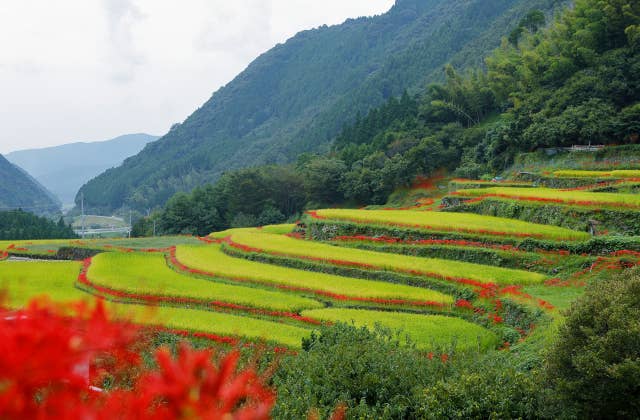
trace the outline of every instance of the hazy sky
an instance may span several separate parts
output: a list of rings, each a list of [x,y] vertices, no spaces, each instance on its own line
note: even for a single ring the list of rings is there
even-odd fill
[[[383,13],[391,7],[395,0],[0,0],[0,153],[79,141],[105,140],[123,134],[139,132],[163,135],[174,122],[181,122],[220,87],[227,83],[261,53],[292,36],[300,30],[343,22],[346,18]]]

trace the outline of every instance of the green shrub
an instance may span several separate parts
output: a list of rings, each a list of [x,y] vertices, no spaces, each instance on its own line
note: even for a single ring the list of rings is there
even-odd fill
[[[577,300],[569,311],[566,323],[561,328],[557,342],[550,352],[546,373],[553,388],[552,398],[561,408],[572,407],[580,418],[640,418],[640,324],[640,269],[635,269],[614,278],[602,280],[591,285],[583,297]]]
[[[495,419],[518,418],[538,418],[539,384],[537,372],[522,371],[513,366],[513,360],[507,355],[495,353],[478,360],[466,360],[466,369],[455,370],[424,390],[416,415],[417,418],[432,419]]]
[[[391,333],[378,327],[373,331],[344,324],[338,324],[333,327],[324,329],[303,343],[303,351],[298,355],[284,359],[273,380],[277,389],[278,401],[272,414],[275,419],[305,419],[310,409],[317,409],[321,418],[328,418],[340,401],[347,405],[347,418],[407,418],[414,417],[422,391],[430,383],[430,378],[443,376],[449,366],[437,360],[430,360],[409,346],[403,344]]]

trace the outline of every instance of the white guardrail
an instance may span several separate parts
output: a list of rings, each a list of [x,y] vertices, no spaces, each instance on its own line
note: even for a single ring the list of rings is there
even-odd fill
[[[128,227],[116,228],[109,228],[87,229],[74,229],[75,233],[80,236],[87,235],[92,235],[112,233],[118,233],[129,234],[132,228],[127,226]]]

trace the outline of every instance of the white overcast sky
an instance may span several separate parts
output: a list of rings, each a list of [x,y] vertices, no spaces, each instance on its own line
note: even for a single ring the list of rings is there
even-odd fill
[[[105,140],[124,134],[140,132],[163,135],[173,123],[182,121],[210,97],[213,92],[231,80],[261,53],[293,36],[297,32],[324,24],[338,24],[350,17],[367,16],[383,13],[393,5],[394,0],[0,0],[0,153],[72,142]]]

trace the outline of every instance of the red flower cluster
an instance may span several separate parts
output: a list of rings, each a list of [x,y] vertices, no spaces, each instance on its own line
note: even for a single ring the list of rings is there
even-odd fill
[[[455,306],[455,307],[459,308],[463,308],[467,309],[474,310],[473,304],[469,301],[465,299],[460,299],[456,301]]]
[[[4,251],[0,251],[0,261],[1,261],[8,258],[9,256],[8,252]]]
[[[440,359],[442,363],[446,363],[450,358],[450,357],[448,354],[444,353],[440,355],[439,359]],[[429,360],[433,360],[436,355],[432,352],[428,352],[430,353],[427,353],[427,357]]]
[[[585,276],[607,270],[620,270],[629,268],[640,265],[640,252],[628,250],[620,250],[609,253],[607,256],[599,256],[591,266],[583,270],[573,273],[567,280],[563,280],[555,278],[547,281],[544,285],[556,287],[581,287],[586,285]]]
[[[7,251],[11,250],[16,251],[25,252],[29,250],[25,247],[16,247],[16,245],[15,244],[11,244],[7,247]]]
[[[141,338],[140,329],[126,323],[110,321],[101,302],[92,310],[85,305],[75,305],[71,312],[33,302],[27,309],[16,311],[0,309],[0,350],[3,356],[0,360],[0,408],[3,418],[130,419],[149,417],[160,419],[189,418],[217,419],[222,418],[249,419],[267,419],[276,397],[252,369],[236,372],[238,355],[235,351],[222,359],[219,367],[213,364],[211,351],[195,351],[183,345],[176,360],[165,350],[158,350],[155,355],[160,370],[152,371],[144,369],[135,347]],[[107,392],[97,388],[105,375],[128,374],[134,384],[132,388],[117,388]]]
[[[305,239],[304,233],[300,232],[292,232],[285,234],[285,236],[290,237],[296,239]]]
[[[435,200],[431,198],[422,198],[417,200],[416,204],[412,206],[401,207],[397,208],[390,207],[386,208],[383,208],[383,210],[414,210],[419,209],[433,205],[435,202]]]

